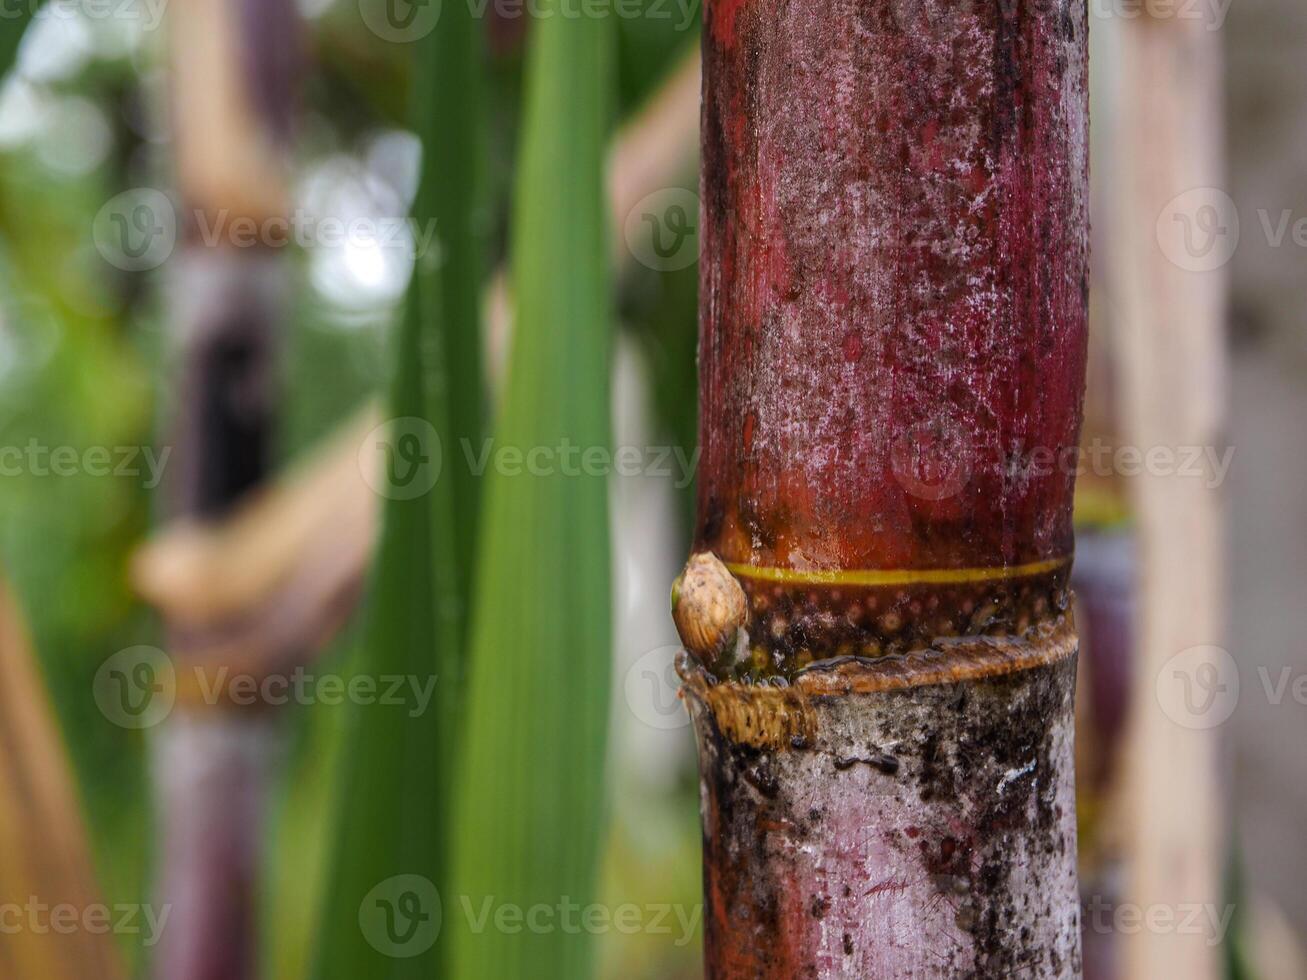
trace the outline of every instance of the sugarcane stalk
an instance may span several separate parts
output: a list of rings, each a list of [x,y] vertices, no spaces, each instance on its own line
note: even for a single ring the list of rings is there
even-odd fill
[[[1118,329],[1122,353],[1123,431],[1129,443],[1147,452],[1156,446],[1222,446],[1226,403],[1224,322],[1229,275],[1225,263],[1238,240],[1230,235],[1233,203],[1223,192],[1222,39],[1211,19],[1144,17],[1121,25],[1121,139],[1117,141],[1120,182],[1113,218],[1120,232],[1111,270],[1119,286]],[[1229,658],[1171,663],[1188,651],[1207,651],[1225,642],[1223,512],[1220,487],[1204,480],[1147,472],[1131,483],[1139,546],[1137,684],[1132,692],[1123,779],[1125,876],[1123,896],[1131,906],[1177,914],[1200,906],[1221,915],[1227,831],[1222,803],[1219,726],[1233,680]],[[1122,977],[1139,980],[1164,974],[1207,980],[1225,973],[1224,952],[1209,930],[1144,929],[1121,936]],[[1176,705],[1203,705],[1207,694],[1217,696],[1208,713],[1175,712]],[[1185,683],[1206,680],[1212,678],[1191,702]]]
[[[298,72],[298,16],[292,0],[185,0],[169,11],[171,90],[178,181],[183,210],[179,224],[182,246],[170,269],[172,310],[179,335],[175,436],[177,468],[168,489],[172,515],[201,525],[222,520],[264,484],[270,474],[277,401],[277,354],[289,296],[289,267],[276,242],[261,240],[248,248],[226,237],[206,243],[201,229],[228,228],[240,220],[261,228],[289,212],[286,163]],[[177,713],[159,731],[152,746],[163,838],[160,892],[173,917],[155,956],[154,975],[170,980],[244,980],[257,970],[257,905],[266,796],[275,742],[273,721],[256,710],[241,713],[184,699]],[[213,671],[232,668],[246,651],[197,658],[193,651],[214,649],[204,635],[173,620],[165,623],[170,651],[179,661]]]
[[[672,595],[686,654],[680,665],[698,740],[702,781],[708,977],[1077,977],[1080,971],[1073,749],[1076,638],[1068,607],[1075,455],[1081,421],[1087,338],[1087,13],[1070,1],[903,5],[886,0],[768,5],[746,0],[711,0],[705,5],[700,373],[701,453],[695,555]]]

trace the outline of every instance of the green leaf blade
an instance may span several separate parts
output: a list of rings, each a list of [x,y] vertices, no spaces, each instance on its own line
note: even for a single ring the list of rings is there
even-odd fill
[[[414,878],[439,895],[449,891],[449,826],[458,749],[463,668],[480,488],[466,467],[459,467],[463,443],[477,444],[482,436],[485,403],[480,345],[481,248],[476,186],[481,163],[481,33],[468,4],[446,8],[436,29],[416,45],[412,118],[423,145],[422,174],[413,210],[419,243],[434,228],[437,250],[419,257],[397,341],[389,417],[429,425],[438,445],[422,445],[424,458],[442,460],[432,489],[408,500],[404,494],[386,500],[365,640],[356,669],[380,682],[400,676],[424,685],[434,677],[434,696],[423,712],[381,703],[354,707],[347,736],[331,880],[320,927],[314,974],[321,980],[434,978],[449,975],[446,942],[422,928],[410,933],[399,905]],[[424,892],[420,914],[438,926],[438,913]],[[381,912],[394,916],[394,944]]]
[[[602,833],[611,649],[606,467],[585,463],[586,450],[609,450],[608,388],[610,309],[603,171],[612,27],[602,18],[566,18],[553,14],[533,22],[526,119],[514,223],[513,258],[517,324],[495,449],[523,453],[523,467],[491,466],[473,622],[465,749],[455,832],[455,894],[446,904],[447,928],[454,930],[454,974],[463,980],[527,976],[573,980],[589,975],[593,964],[592,938],[580,925],[580,909],[597,901],[597,873]]]

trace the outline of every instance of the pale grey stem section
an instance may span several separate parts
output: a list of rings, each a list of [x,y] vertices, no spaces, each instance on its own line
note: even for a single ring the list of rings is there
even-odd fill
[[[792,687],[762,693],[731,684],[712,684],[684,657],[681,664],[699,743],[702,781],[708,977],[718,980],[741,978],[1077,978],[1081,971],[1073,758],[1075,639],[1068,629],[1047,661],[1001,674],[878,690],[874,664],[848,664],[802,676]]]

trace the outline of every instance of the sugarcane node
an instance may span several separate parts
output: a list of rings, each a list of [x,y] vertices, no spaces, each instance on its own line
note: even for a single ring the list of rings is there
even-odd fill
[[[695,658],[682,654],[675,666],[684,685],[681,694],[704,707],[722,735],[734,744],[776,751],[809,749],[819,733],[814,701],[829,705],[839,699],[856,699],[867,705],[872,699],[915,689],[944,687],[966,683],[992,683],[1009,676],[1052,667],[1077,656],[1079,646],[1073,614],[1068,613],[1043,622],[1022,636],[941,638],[933,647],[912,654],[871,658],[845,657],[814,663],[798,672],[792,680],[774,679],[767,681],[721,679]]]
[[[672,587],[672,611],[675,624],[685,649],[704,665],[711,668],[725,653],[736,645],[740,632],[748,617],[748,606],[744,590],[722,561],[712,552],[694,554]]]

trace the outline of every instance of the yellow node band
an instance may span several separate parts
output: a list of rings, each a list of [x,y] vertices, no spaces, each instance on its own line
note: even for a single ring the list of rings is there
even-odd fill
[[[881,586],[902,586],[924,584],[948,585],[1002,580],[1033,576],[1051,572],[1070,564],[1070,556],[1013,566],[953,569],[906,569],[892,570],[870,569],[805,571],[785,568],[757,567],[743,564],[727,563],[726,567],[736,576],[782,584],[805,585],[837,585],[870,587]]]

